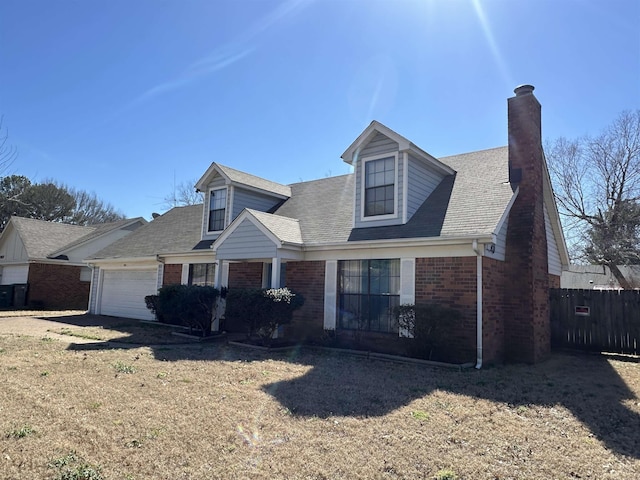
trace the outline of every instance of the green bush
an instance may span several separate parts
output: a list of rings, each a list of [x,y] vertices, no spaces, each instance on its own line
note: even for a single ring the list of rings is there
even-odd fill
[[[155,314],[157,320],[163,323],[185,326],[194,329],[200,330],[203,336],[211,335],[211,325],[216,299],[220,292],[214,287],[206,286],[168,285],[160,289],[158,295],[145,296],[146,307]]]
[[[269,343],[279,325],[288,324],[292,321],[293,312],[304,305],[304,299],[300,294],[296,294],[287,288],[271,289],[247,289],[231,289],[227,292],[225,318],[227,322],[237,322],[245,325],[248,338],[258,335],[265,344]]]
[[[435,352],[442,352],[446,347],[447,333],[458,329],[461,313],[455,309],[434,304],[423,304],[421,305],[402,305],[396,308],[394,312],[401,331],[407,332],[411,338],[407,339],[409,354],[414,357],[431,360]]]

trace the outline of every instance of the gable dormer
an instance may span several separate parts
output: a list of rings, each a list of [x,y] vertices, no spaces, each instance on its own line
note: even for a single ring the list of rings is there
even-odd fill
[[[266,212],[280,204],[291,196],[290,187],[283,185],[218,164],[214,162],[196,184],[196,189],[204,194],[203,222],[202,227],[202,240],[211,240],[217,238],[245,208]]]
[[[355,184],[353,228],[361,228],[379,226],[401,225],[407,222],[445,176],[455,174],[455,171],[392,130],[377,121],[373,121],[342,155],[343,160],[354,167]]]

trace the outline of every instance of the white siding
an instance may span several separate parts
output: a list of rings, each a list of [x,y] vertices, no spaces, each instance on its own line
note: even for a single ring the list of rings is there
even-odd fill
[[[383,134],[378,132],[374,137],[360,152],[359,157],[375,156],[380,154],[393,153],[399,151],[399,144]]]
[[[27,261],[28,257],[23,243],[14,227],[10,224],[8,227],[9,231],[5,231],[3,236],[2,243],[0,246],[0,256],[2,256],[0,261],[7,262]]]
[[[546,206],[545,204],[544,209],[545,227],[547,243],[548,261],[548,272],[553,275],[561,276],[562,272],[562,266],[558,247]]]
[[[408,179],[407,200],[407,219],[408,221],[434,190],[442,180],[444,176],[430,169],[423,163],[411,155],[409,155]]]
[[[508,225],[508,216],[503,223],[500,229],[497,233],[496,238],[495,250],[492,252],[485,248],[485,256],[495,259],[499,260],[504,261],[506,257],[506,244]]]
[[[116,241],[133,232],[133,229],[118,229],[96,239],[86,244],[77,247],[64,253],[68,256],[70,263],[82,263],[84,259],[89,257]],[[136,226],[141,226],[141,223]]]
[[[4,285],[23,284],[27,283],[29,266],[28,264],[26,265],[6,265],[2,267],[2,271],[1,284]]]
[[[146,270],[107,270],[103,271],[100,314],[146,320],[154,320],[154,316],[146,307],[144,297],[157,293],[158,268]]]
[[[277,256],[277,249],[275,244],[270,238],[266,237],[264,233],[249,220],[245,218],[216,250],[216,258],[234,260],[264,258],[273,258]]]

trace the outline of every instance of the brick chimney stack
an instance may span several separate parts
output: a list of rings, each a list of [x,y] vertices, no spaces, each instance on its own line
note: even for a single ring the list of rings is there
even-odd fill
[[[544,360],[550,352],[549,282],[547,248],[544,214],[543,183],[546,170],[541,138],[541,105],[533,94],[534,87],[530,85],[521,85],[514,90],[515,96],[508,99],[508,123],[509,179],[513,187],[519,189],[518,196],[510,212],[507,236],[506,265],[508,284],[505,288],[506,300],[510,299],[511,313],[505,319],[505,356],[507,360],[533,363]]]

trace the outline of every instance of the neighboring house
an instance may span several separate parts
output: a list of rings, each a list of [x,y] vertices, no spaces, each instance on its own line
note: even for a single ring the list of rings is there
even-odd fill
[[[600,265],[570,265],[568,269],[562,272],[560,287],[570,289],[618,290],[622,288],[608,266]],[[624,266],[622,265],[618,267],[623,276],[630,283],[633,288],[640,288],[640,265],[634,265]]]
[[[515,96],[508,99],[508,146],[437,159],[381,123],[373,121],[342,154],[343,160],[354,168],[351,174],[284,186],[213,162],[195,187],[205,193],[205,206],[174,209],[89,259],[94,269],[90,311],[139,318],[152,318],[145,310],[143,297],[170,283],[193,281],[191,272],[205,270],[215,286],[242,287],[287,286],[305,296],[305,303],[282,332],[285,337],[302,341],[336,335],[361,347],[402,354],[406,342],[391,313],[394,305],[435,302],[461,311],[462,323],[449,333],[449,360],[481,364],[506,360],[534,362],[544,359],[550,351],[549,288],[560,286],[560,275],[569,262],[541,142],[541,108],[530,86],[517,87]],[[146,285],[132,294],[135,285]]]
[[[87,309],[91,277],[91,270],[82,260],[117,240],[124,237],[146,223],[145,219],[137,218],[90,226],[81,226],[23,218],[13,216],[0,236],[0,285],[18,285],[20,289],[26,293],[26,298],[21,298],[14,306],[28,305],[51,308]]]

